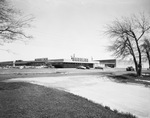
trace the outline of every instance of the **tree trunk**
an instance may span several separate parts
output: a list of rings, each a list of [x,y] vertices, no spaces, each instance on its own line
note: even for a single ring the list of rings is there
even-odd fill
[[[149,69],[150,67],[150,55],[148,51],[146,51],[148,61],[149,65]]]
[[[139,63],[138,65],[137,76],[141,76],[142,74],[142,65]]]
[[[149,64],[149,70],[150,68],[150,59],[148,60]]]
[[[141,59],[142,59],[141,55],[141,51],[139,46],[137,38],[135,36],[135,40],[138,52],[139,56],[139,62],[137,66],[138,66],[137,69],[138,67],[137,72],[137,76],[141,76],[142,74],[142,64]]]
[[[140,71],[139,70],[138,65],[134,52],[130,41],[128,37],[127,38],[127,39],[129,43],[130,49],[129,47],[130,53],[132,56],[134,61],[135,67],[136,72],[138,76],[140,75]]]
[[[134,62],[135,66],[136,73],[138,74],[138,65],[135,55],[132,55],[133,57]]]
[[[139,59],[138,68],[137,75],[140,76],[142,75],[142,69],[141,56],[141,52],[139,50]]]
[[[139,37],[138,39],[133,31],[132,30],[132,34],[135,41],[138,53],[139,58],[137,68],[137,76],[141,76],[142,74],[142,65],[141,58],[142,60],[141,51],[139,45],[139,41],[138,43],[139,39]],[[141,36],[145,33],[143,32]]]

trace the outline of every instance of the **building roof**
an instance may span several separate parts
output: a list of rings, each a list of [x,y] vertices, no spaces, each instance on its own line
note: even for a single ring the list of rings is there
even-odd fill
[[[94,61],[74,61],[70,59],[51,59],[47,61],[50,62],[59,62],[72,63],[97,63]]]

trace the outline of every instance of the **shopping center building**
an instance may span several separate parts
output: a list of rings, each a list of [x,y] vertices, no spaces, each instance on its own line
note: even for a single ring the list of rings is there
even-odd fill
[[[136,66],[134,64],[134,62],[131,58],[130,60],[114,59],[97,60],[92,60],[92,59],[90,60],[86,58],[79,58],[74,56],[76,55],[70,57],[72,58],[69,59],[56,59],[40,58],[36,58],[35,60],[27,61],[20,60],[12,61],[0,62],[0,67],[18,67],[22,66],[27,67],[33,67],[46,66],[50,66],[56,68],[77,68],[77,67],[82,65],[83,66],[87,66],[91,68],[97,67],[98,66],[103,67],[120,68],[126,68],[130,66],[134,66],[132,67]],[[147,68],[149,67],[148,65],[148,61],[144,60],[142,60],[142,66],[143,68]]]
[[[0,67],[8,67],[23,66],[42,66],[47,65],[47,64],[52,66],[56,68],[75,68],[82,65],[83,66],[90,66],[88,67],[93,68],[95,64],[95,63],[99,63],[97,61],[93,61],[86,58],[80,58],[73,56],[72,55],[71,59],[54,59],[42,58],[38,58],[34,60],[30,61],[28,61],[18,60],[14,61],[0,62]]]

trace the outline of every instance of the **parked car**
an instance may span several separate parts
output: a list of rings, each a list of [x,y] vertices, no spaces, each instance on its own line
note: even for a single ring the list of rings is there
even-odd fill
[[[78,66],[77,69],[86,69],[86,67],[84,66]]]
[[[134,69],[131,65],[130,67],[128,67],[127,66],[126,71],[134,71]]]
[[[103,67],[98,66],[96,67],[94,68],[96,69],[102,69],[103,71]]]
[[[85,69],[90,69],[90,67],[88,66],[84,66],[87,68]]]
[[[49,65],[44,68],[56,68],[54,66],[50,65]]]

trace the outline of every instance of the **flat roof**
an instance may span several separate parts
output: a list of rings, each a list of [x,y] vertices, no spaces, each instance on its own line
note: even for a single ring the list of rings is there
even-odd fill
[[[84,61],[73,61],[70,59],[51,59],[47,61],[50,62],[58,62],[71,63],[97,63],[94,61],[86,61],[88,62]]]
[[[116,61],[116,59],[104,59],[102,60],[94,60],[97,61]]]
[[[74,61],[71,59],[50,59],[48,60],[37,60],[39,61],[31,60],[27,61],[21,60],[23,61],[19,61],[15,62],[17,61],[14,62],[17,64],[21,64],[25,63],[23,64],[28,63],[37,63],[40,62],[38,63],[43,62],[57,62],[70,63],[89,63],[93,64],[98,62],[96,61],[89,61],[91,60],[85,61],[75,61],[74,59]],[[4,62],[0,62],[1,63],[13,63],[14,61],[6,61]]]

